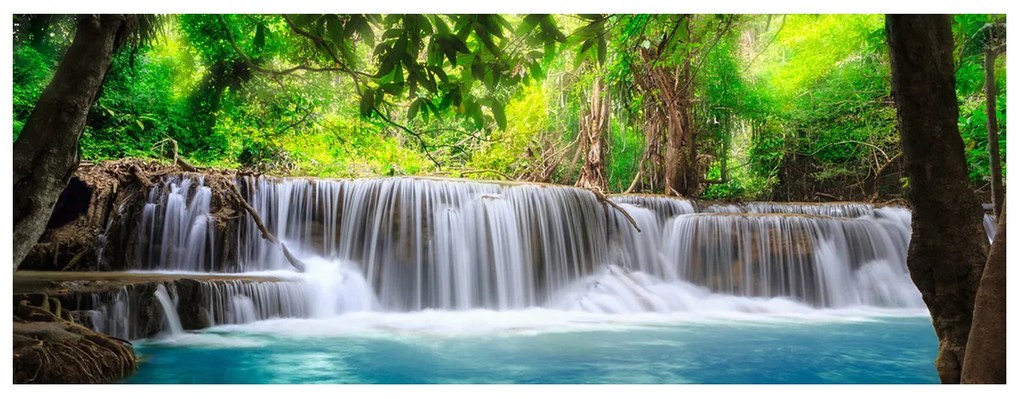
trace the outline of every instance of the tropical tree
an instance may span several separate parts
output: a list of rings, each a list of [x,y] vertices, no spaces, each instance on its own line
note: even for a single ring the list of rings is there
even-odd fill
[[[87,15],[79,17],[73,40],[50,82],[42,92],[36,105],[24,125],[14,145],[14,271],[44,231],[58,197],[79,163],[78,142],[84,128],[87,115],[101,88],[115,53],[130,39],[140,40],[151,37],[158,25],[153,17],[128,15]]]

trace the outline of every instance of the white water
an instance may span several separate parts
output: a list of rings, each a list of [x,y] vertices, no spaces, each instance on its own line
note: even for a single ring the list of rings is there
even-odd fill
[[[254,322],[258,320],[254,303],[251,298],[244,295],[236,295],[231,298],[232,310],[228,315],[228,324],[244,324]]]
[[[205,186],[203,177],[176,176],[170,178],[164,185],[156,185],[151,191],[147,202],[143,207],[138,232],[139,249],[137,253],[137,264],[144,269],[154,269],[196,271],[213,271],[217,252],[215,245],[216,240],[215,223],[210,214],[211,189]]]
[[[790,315],[838,314],[862,309],[924,314],[924,305],[907,272],[905,262],[910,235],[910,213],[907,209],[848,203],[816,204],[751,203],[739,205],[698,204],[682,199],[643,195],[611,197],[635,220],[640,232],[615,210],[602,204],[589,192],[569,187],[516,185],[404,178],[340,181],[295,179],[241,178],[237,183],[270,230],[304,261],[306,273],[294,273],[278,247],[264,240],[248,215],[239,217],[235,248],[218,245],[223,238],[210,214],[210,192],[200,178],[176,177],[152,190],[139,222],[139,263],[144,269],[276,276],[298,281],[270,282],[202,282],[212,325],[242,324],[277,318],[353,319],[369,324],[442,314],[442,322],[451,322],[448,310],[469,315],[502,315],[508,318],[592,314],[625,319],[639,315]]]
[[[690,311],[663,313],[652,312],[613,314],[574,310],[553,309],[537,307],[504,311],[480,309],[458,311],[428,310],[409,312],[352,312],[324,318],[296,319],[270,319],[253,323],[217,326],[207,330],[213,333],[241,332],[254,335],[238,336],[213,336],[226,341],[235,337],[242,339],[235,345],[244,346],[262,334],[274,337],[303,337],[364,336],[417,339],[433,337],[524,335],[584,331],[627,330],[686,324],[691,325],[720,324],[738,327],[745,324],[785,326],[792,324],[847,322],[867,322],[881,319],[905,317],[927,317],[928,313],[923,309],[897,309],[866,307],[856,307],[837,309],[818,309],[782,299],[738,299],[731,297],[708,295],[708,306],[696,306]]]
[[[171,298],[167,290],[163,284],[158,284],[153,295],[159,303],[164,319],[163,328],[162,333],[172,336],[183,334],[184,330],[178,317],[176,304]]]
[[[983,226],[985,230],[988,239],[990,243],[994,240],[994,238],[997,228],[996,221],[996,217],[992,215],[986,214],[983,217]]]

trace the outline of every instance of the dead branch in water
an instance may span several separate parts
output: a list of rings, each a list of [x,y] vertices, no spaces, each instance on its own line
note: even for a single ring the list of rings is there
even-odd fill
[[[289,263],[297,270],[303,272],[306,270],[305,264],[291,253],[285,244],[278,240],[265,226],[257,212],[244,197],[240,192],[236,185],[230,184],[231,191],[240,205],[252,218],[257,227],[262,234],[263,238],[280,247]]]
[[[588,190],[593,193],[597,199],[605,205],[611,206],[623,215],[638,232],[641,232],[641,229],[631,215],[624,209],[613,201],[608,198],[605,194],[598,190],[592,189]]]

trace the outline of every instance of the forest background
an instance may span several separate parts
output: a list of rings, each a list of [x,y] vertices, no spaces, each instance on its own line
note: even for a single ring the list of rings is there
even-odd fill
[[[890,65],[882,15],[619,15],[183,15],[158,17],[153,36],[117,53],[80,142],[80,158],[92,161],[130,157],[163,159],[175,154],[198,166],[234,168],[253,173],[331,177],[426,175],[575,184],[610,192],[660,193],[710,199],[812,201],[897,199],[908,189],[890,87]],[[983,44],[992,27],[1006,22],[1002,15],[957,15],[953,21],[959,119],[972,185],[988,201],[990,179]],[[74,17],[25,15],[15,17],[13,84],[15,140],[75,34]],[[1005,175],[1006,64],[1004,56],[993,59],[999,150]]]

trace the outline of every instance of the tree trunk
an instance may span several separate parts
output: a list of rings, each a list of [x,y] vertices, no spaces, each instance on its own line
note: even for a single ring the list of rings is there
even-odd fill
[[[42,93],[38,102],[14,144],[14,271],[44,231],[56,201],[78,164],[78,141],[85,125],[87,115],[98,94],[114,54],[134,26],[134,19],[123,15],[88,15],[80,18],[74,39],[51,81]]]
[[[973,323],[967,343],[962,370],[962,383],[985,383],[1006,384],[1006,213],[1004,207],[998,218],[998,224],[995,237],[981,279],[975,300]]]
[[[606,193],[607,186],[605,158],[606,150],[606,133],[608,129],[609,105],[608,97],[601,78],[596,78],[593,85],[590,101],[590,108],[581,126],[582,142],[586,151],[584,162],[576,186]]]
[[[680,65],[670,67],[658,64],[660,56],[654,48],[640,50],[644,62],[640,69],[635,71],[635,82],[639,91],[643,94],[646,144],[643,167],[647,165],[649,183],[647,187],[654,191],[661,189],[665,195],[694,195],[699,186],[701,172],[697,167],[693,120],[691,116],[692,98],[692,74],[690,53]],[[633,191],[644,177],[639,172],[628,191]]]
[[[907,197],[913,208],[912,236],[907,261],[911,277],[929,308],[940,343],[936,365],[941,381],[945,383],[958,383],[971,324],[975,294],[984,264],[988,243],[982,228],[982,210],[978,198],[970,189],[962,139],[957,125],[958,113],[952,53],[953,44],[949,17],[945,15],[890,15],[885,18],[892,70],[892,89],[895,101],[906,170],[910,182]]]
[[[996,98],[997,90],[995,76],[995,60],[997,55],[994,49],[985,49],[984,61],[985,77],[984,85],[986,100],[986,122],[988,137],[988,149],[990,157],[991,190],[992,194],[993,214],[1000,215],[1005,194],[1002,178],[1001,158],[999,150],[998,129],[996,113]]]
[[[665,195],[675,195],[688,196],[694,194],[699,184],[695,166],[696,152],[694,145],[693,125],[691,121],[691,98],[689,84],[691,77],[691,61],[688,57],[671,77],[672,91],[665,87],[659,88],[667,93],[662,97],[668,102],[667,124],[665,158]]]

